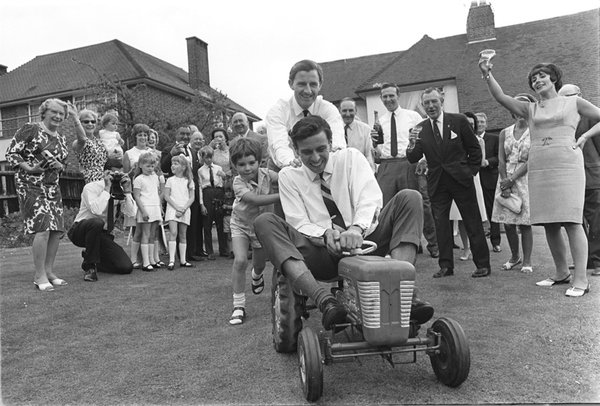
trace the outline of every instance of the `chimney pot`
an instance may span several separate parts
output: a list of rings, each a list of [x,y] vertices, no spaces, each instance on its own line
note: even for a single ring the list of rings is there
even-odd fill
[[[199,89],[202,83],[209,86],[210,85],[207,43],[194,36],[187,38],[186,37],[188,57],[188,73],[189,85],[194,89]]]
[[[7,72],[7,66],[3,65],[0,64],[0,76],[6,74]]]

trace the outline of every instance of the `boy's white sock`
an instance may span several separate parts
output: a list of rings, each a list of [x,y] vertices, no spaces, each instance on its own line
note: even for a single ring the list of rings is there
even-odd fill
[[[246,303],[245,297],[245,293],[234,293],[233,296],[233,304],[234,308],[237,307],[245,307],[245,301]]]
[[[154,249],[155,245],[152,243],[153,244],[148,244],[148,254],[149,262],[152,263],[153,263],[154,259]]]

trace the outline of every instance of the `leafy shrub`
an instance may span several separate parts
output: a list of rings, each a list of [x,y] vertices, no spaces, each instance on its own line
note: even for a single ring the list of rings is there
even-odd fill
[[[33,241],[33,235],[29,234],[24,234],[24,222],[20,212],[14,212],[5,217],[0,220],[0,248],[11,248],[31,246]],[[72,208],[64,207],[64,220],[65,230],[67,230],[71,227],[78,212],[78,208]]]

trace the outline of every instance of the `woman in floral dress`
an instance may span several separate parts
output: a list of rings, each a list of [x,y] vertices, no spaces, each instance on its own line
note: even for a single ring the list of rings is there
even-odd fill
[[[59,244],[59,240],[64,231],[62,198],[59,183],[59,176],[65,166],[64,162],[68,153],[65,138],[56,131],[67,117],[77,115],[74,107],[58,99],[48,99],[41,104],[39,111],[42,122],[26,124],[16,132],[6,152],[7,161],[15,170],[15,181],[20,208],[25,224],[25,234],[34,234],[32,250],[35,269],[34,284],[39,291],[53,291],[55,286],[62,286],[68,283],[54,274],[53,267]]]
[[[84,179],[86,184],[95,181],[104,179],[104,166],[108,158],[107,152],[102,142],[97,135],[93,135],[98,119],[96,113],[90,110],[85,109],[78,113],[78,118],[75,122],[75,125],[77,138],[72,145],[77,156]]]
[[[527,120],[512,113],[515,124],[502,130],[499,137],[499,177],[495,194],[503,196],[495,199],[493,208],[492,221],[499,223],[503,222],[512,257],[501,267],[505,270],[510,270],[522,262],[521,272],[533,272],[531,264],[531,256],[533,245],[533,238],[530,220],[528,177],[528,159],[531,142]],[[521,210],[518,214],[499,203],[502,197],[509,197],[511,193],[518,195],[522,201]],[[528,94],[520,94],[515,96],[516,100],[535,103],[535,98]],[[520,229],[523,258],[519,252],[519,236],[517,232],[517,225]]]

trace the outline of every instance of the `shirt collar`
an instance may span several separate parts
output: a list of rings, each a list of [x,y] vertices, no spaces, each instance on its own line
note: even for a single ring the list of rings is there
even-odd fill
[[[444,115],[443,111],[442,111],[436,120],[437,120],[440,126],[441,127],[444,121],[443,120]],[[430,118],[430,121],[433,123],[434,120]]]
[[[303,108],[299,106],[294,96],[292,96],[291,100],[291,104],[294,114],[294,116],[299,116],[303,114]],[[314,103],[309,106],[307,110],[309,111],[311,115],[314,115],[314,107],[317,102],[323,97],[319,95],[316,99]]]
[[[325,167],[323,172],[323,176],[328,177],[328,174],[330,177],[333,172],[333,162],[332,157],[333,159],[334,152],[330,152],[329,157],[329,159]],[[302,169],[304,170],[307,175],[307,177],[313,181],[315,181],[320,178],[320,174],[318,174],[314,172],[304,165],[302,165]]]

